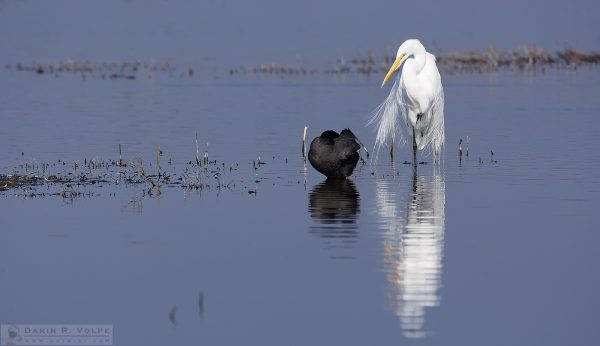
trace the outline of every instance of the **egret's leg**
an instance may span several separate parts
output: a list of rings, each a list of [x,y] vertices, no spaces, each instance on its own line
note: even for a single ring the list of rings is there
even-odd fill
[[[412,181],[412,189],[413,195],[412,193],[413,201],[415,201],[417,194],[417,170],[416,166],[413,166],[412,174],[413,172]]]
[[[395,142],[395,129],[392,134],[392,141],[390,149],[390,155],[392,159],[393,162],[393,157]]]
[[[415,129],[413,127],[413,167],[416,167],[417,165],[417,153],[416,155],[417,150],[416,137]]]

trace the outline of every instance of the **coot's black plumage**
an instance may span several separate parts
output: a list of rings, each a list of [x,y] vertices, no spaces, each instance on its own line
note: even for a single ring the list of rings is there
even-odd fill
[[[308,155],[308,158],[313,167],[328,178],[333,179],[342,179],[351,175],[360,157],[359,152],[361,147],[360,143],[354,134],[349,129],[345,129],[339,134],[332,130],[328,130],[322,133],[321,136],[315,138],[311,143]]]

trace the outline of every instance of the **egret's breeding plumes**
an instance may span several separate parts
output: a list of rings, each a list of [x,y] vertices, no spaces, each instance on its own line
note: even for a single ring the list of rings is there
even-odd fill
[[[361,145],[355,135],[349,129],[345,129],[339,134],[332,130],[328,130],[323,133],[312,141],[309,149],[308,158],[313,167],[328,178],[336,179],[345,178],[351,175],[360,157],[359,152]]]
[[[384,79],[382,84],[382,88],[393,73],[402,66],[402,70],[396,79],[389,95],[381,105],[374,110],[369,124],[377,123],[378,127],[375,148],[375,152],[385,143],[395,136],[396,130],[399,129],[400,138],[404,143],[412,138],[413,150],[413,164],[416,165],[416,151],[428,148],[433,154],[434,162],[439,161],[440,154],[444,141],[444,95],[440,75],[436,65],[436,60],[435,56],[427,52],[419,40],[409,39],[402,43],[398,50],[396,58]]]

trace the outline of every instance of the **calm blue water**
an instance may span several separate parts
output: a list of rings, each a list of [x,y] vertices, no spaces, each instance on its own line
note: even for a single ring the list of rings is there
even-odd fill
[[[172,57],[175,64],[192,65],[199,71],[192,79],[166,73],[134,80],[114,80],[66,74],[56,77],[4,69],[0,70],[0,173],[11,173],[19,163],[67,161],[49,169],[69,173],[73,162],[91,158],[118,159],[118,143],[123,145],[125,159],[153,162],[157,144],[163,149],[162,167],[178,174],[195,155],[196,131],[203,151],[208,141],[211,160],[239,168],[220,177],[232,187],[220,190],[187,191],[178,187],[163,188],[160,195],[146,195],[147,186],[115,184],[74,188],[96,195],[69,200],[58,196],[25,198],[26,191],[11,190],[0,195],[0,323],[59,324],[113,324],[115,345],[209,344],[214,345],[393,345],[398,344],[535,345],[596,345],[600,339],[597,323],[600,285],[597,208],[600,189],[599,70],[549,71],[545,73],[442,76],[446,95],[446,147],[443,166],[421,165],[413,172],[408,149],[397,150],[394,163],[384,151],[375,165],[359,165],[350,182],[332,185],[301,160],[300,139],[305,125],[311,139],[323,130],[350,127],[365,144],[372,145],[375,133],[364,125],[370,112],[389,92],[379,88],[380,78],[311,76],[290,78],[230,76],[226,73],[239,55],[257,63],[288,56],[306,47],[308,56],[324,62],[338,53],[318,50],[333,37],[339,37],[334,49],[354,52],[343,23],[370,24],[360,48],[402,40],[391,24],[392,15],[377,9],[391,5],[375,3],[369,10],[385,16],[381,35],[367,42],[367,35],[380,31],[352,5],[338,13],[329,5],[297,6],[297,12],[315,14],[307,23],[274,4],[268,10],[241,4],[210,4],[176,7],[161,3],[124,2],[96,4],[86,12],[72,3],[6,2],[0,4],[0,26],[12,25],[0,35],[3,65],[36,60],[90,59],[99,62]],[[556,38],[526,30],[536,42],[567,40],[584,31],[587,15]],[[486,45],[486,29],[473,40],[459,39],[461,28],[444,31],[450,47]],[[239,44],[255,36],[272,43],[265,51]],[[469,158],[458,161],[458,140],[469,136]],[[253,19],[283,29],[269,37],[269,28],[254,25]],[[211,38],[233,39],[220,52]],[[597,44],[598,36],[591,30],[581,46]],[[597,5],[583,3],[572,8],[574,14]],[[209,42],[205,49],[195,44],[196,34]],[[538,20],[549,21],[559,15],[553,10]],[[259,157],[267,163],[256,170],[251,162]],[[512,46],[507,33],[493,38]],[[220,17],[220,34],[208,30]],[[477,27],[484,17],[465,22]],[[321,24],[318,36],[310,20]],[[243,9],[254,15],[243,21]],[[38,187],[38,191],[54,191],[55,187]],[[58,17],[61,25],[49,24]]]

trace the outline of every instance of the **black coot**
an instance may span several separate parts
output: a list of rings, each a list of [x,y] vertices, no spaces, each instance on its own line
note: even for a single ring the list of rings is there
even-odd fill
[[[354,134],[349,129],[345,129],[339,134],[332,130],[328,130],[322,133],[321,136],[315,138],[311,143],[308,155],[308,158],[312,166],[318,171],[330,179],[343,179],[351,175],[360,157],[359,152],[361,147],[360,143]]]

